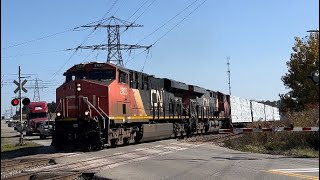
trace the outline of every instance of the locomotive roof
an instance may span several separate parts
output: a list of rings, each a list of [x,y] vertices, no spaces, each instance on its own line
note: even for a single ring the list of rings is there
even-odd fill
[[[204,94],[208,91],[219,93],[222,93],[218,91],[215,91],[203,88],[195,85],[187,84],[183,82],[177,81],[172,79],[156,77],[153,75],[147,74],[143,72],[137,71],[132,69],[124,68],[126,67],[116,65],[111,63],[105,62],[87,62],[89,63],[84,63],[76,64],[67,70],[63,75],[66,75],[67,72],[71,72],[75,70],[76,70],[77,67],[82,66],[90,65],[95,64],[107,64],[107,65],[118,69],[127,73],[132,72],[142,74],[145,76],[151,77],[157,79],[162,79],[166,81],[170,81],[170,86],[171,88],[175,88],[183,90],[190,90],[190,88],[196,93],[200,93]]]

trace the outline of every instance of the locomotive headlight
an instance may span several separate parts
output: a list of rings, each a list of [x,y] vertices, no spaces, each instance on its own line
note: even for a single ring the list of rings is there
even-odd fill
[[[90,110],[86,110],[84,113],[86,117],[87,116],[90,114]]]
[[[61,113],[59,112],[57,112],[56,116],[59,117],[61,116]]]
[[[77,85],[76,89],[79,93],[81,90],[81,85],[82,84],[78,83],[77,83],[76,87]]]

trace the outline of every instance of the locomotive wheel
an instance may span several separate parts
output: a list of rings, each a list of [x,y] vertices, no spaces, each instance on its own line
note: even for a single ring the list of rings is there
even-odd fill
[[[126,145],[124,146],[129,145],[129,139],[127,138],[123,138],[123,145]]]
[[[112,139],[111,142],[111,148],[116,148],[117,146],[117,139]]]

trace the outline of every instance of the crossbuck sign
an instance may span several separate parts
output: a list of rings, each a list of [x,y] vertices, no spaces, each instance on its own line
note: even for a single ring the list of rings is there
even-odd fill
[[[17,93],[20,89],[19,81],[18,83],[15,79],[13,82],[18,86],[14,91],[14,93]],[[21,89],[26,93],[27,93],[27,89],[22,86],[28,81],[26,80],[24,80],[21,84]]]

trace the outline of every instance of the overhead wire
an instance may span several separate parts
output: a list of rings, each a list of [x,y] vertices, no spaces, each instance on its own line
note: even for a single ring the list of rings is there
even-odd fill
[[[166,22],[157,28],[137,43],[136,44],[136,45],[140,43],[144,40],[151,36],[153,34],[158,31],[169,23],[176,18],[181,14],[188,9],[197,2],[200,0],[195,0],[192,2],[187,6],[171,18]],[[125,62],[125,65],[130,61],[142,54],[144,52],[148,51],[148,49],[145,49],[145,50],[133,57],[129,59]],[[150,46],[152,47],[155,43],[154,43]]]
[[[49,54],[53,53],[62,52],[66,50],[56,50],[54,51],[39,52],[31,53],[18,54],[13,56],[2,56],[1,58],[3,59],[12,58],[31,55],[45,54]]]
[[[152,4],[155,4],[153,3],[157,0],[153,0],[141,14],[135,19],[133,23],[134,23],[145,13]]]
[[[93,33],[97,28],[96,26],[91,32],[80,44],[75,50],[72,54],[64,63],[55,73],[53,73],[52,79],[55,83],[56,82],[54,78],[56,77],[56,76],[63,68],[72,58],[76,53],[78,51],[79,47],[83,45]],[[106,18],[107,16],[111,11],[115,5],[118,1],[119,0],[115,0],[111,6],[108,10],[104,15],[103,18],[98,21],[96,21],[85,25],[88,25],[96,23],[101,23],[105,22],[108,18]],[[90,56],[92,52],[90,52],[83,61]],[[78,26],[81,27],[83,26]]]
[[[73,28],[68,29],[63,31],[58,32],[48,35],[43,36],[41,37],[26,41],[18,43],[2,48],[0,49],[3,50],[4,50],[15,47],[30,43],[38,41],[44,39],[59,35],[67,32],[74,31],[81,31],[79,30],[78,30],[82,25],[81,26],[77,26]],[[89,25],[106,20],[107,19],[106,17],[107,15],[118,1],[119,0],[115,0],[115,1],[109,9],[104,15],[102,19],[92,22],[85,24],[88,25]],[[82,30],[86,30],[84,29],[83,29]]]
[[[143,65],[142,68],[141,72],[142,71],[143,72],[146,62],[148,58],[149,52],[148,52]],[[152,57],[152,48],[151,51],[149,59],[153,58]]]
[[[126,20],[129,21],[141,8],[150,0],[146,0],[134,13]]]
[[[200,4],[186,16],[181,20],[174,26],[170,29],[163,35],[155,41],[152,45],[152,46],[154,45],[169,33],[175,28],[178,26],[192,14],[204,4],[207,0],[205,0]]]
[[[174,26],[170,29],[164,34],[153,43],[150,47],[152,47],[157,43],[169,33],[175,28],[178,26],[192,14],[202,6],[207,0],[205,0],[201,3],[187,15]],[[142,69],[142,71],[145,66],[146,62],[146,60],[147,60],[146,58]],[[195,0],[197,1],[199,0]]]
[[[82,63],[86,62],[84,61],[97,49],[94,49],[83,59]],[[100,46],[108,39],[105,39],[105,40],[101,42],[98,46]]]
[[[177,17],[192,6],[194,4],[198,1],[200,0],[195,0],[182,10],[174,16],[171,18],[166,22],[157,28],[152,32],[145,37],[136,44],[142,43],[141,42],[149,37],[153,34],[158,31],[169,23],[174,19]]]
[[[38,38],[26,41],[12,45],[2,48],[1,49],[3,50],[18,46],[24,45],[25,44],[34,42],[44,39],[55,36],[61,34],[74,30],[76,28],[71,28],[73,29],[70,29],[63,31],[55,33],[48,35]]]
[[[115,0],[113,4],[112,5],[105,14],[104,14],[102,19],[106,19],[107,16],[113,8],[118,1],[119,0]],[[101,22],[103,22],[102,20]]]

